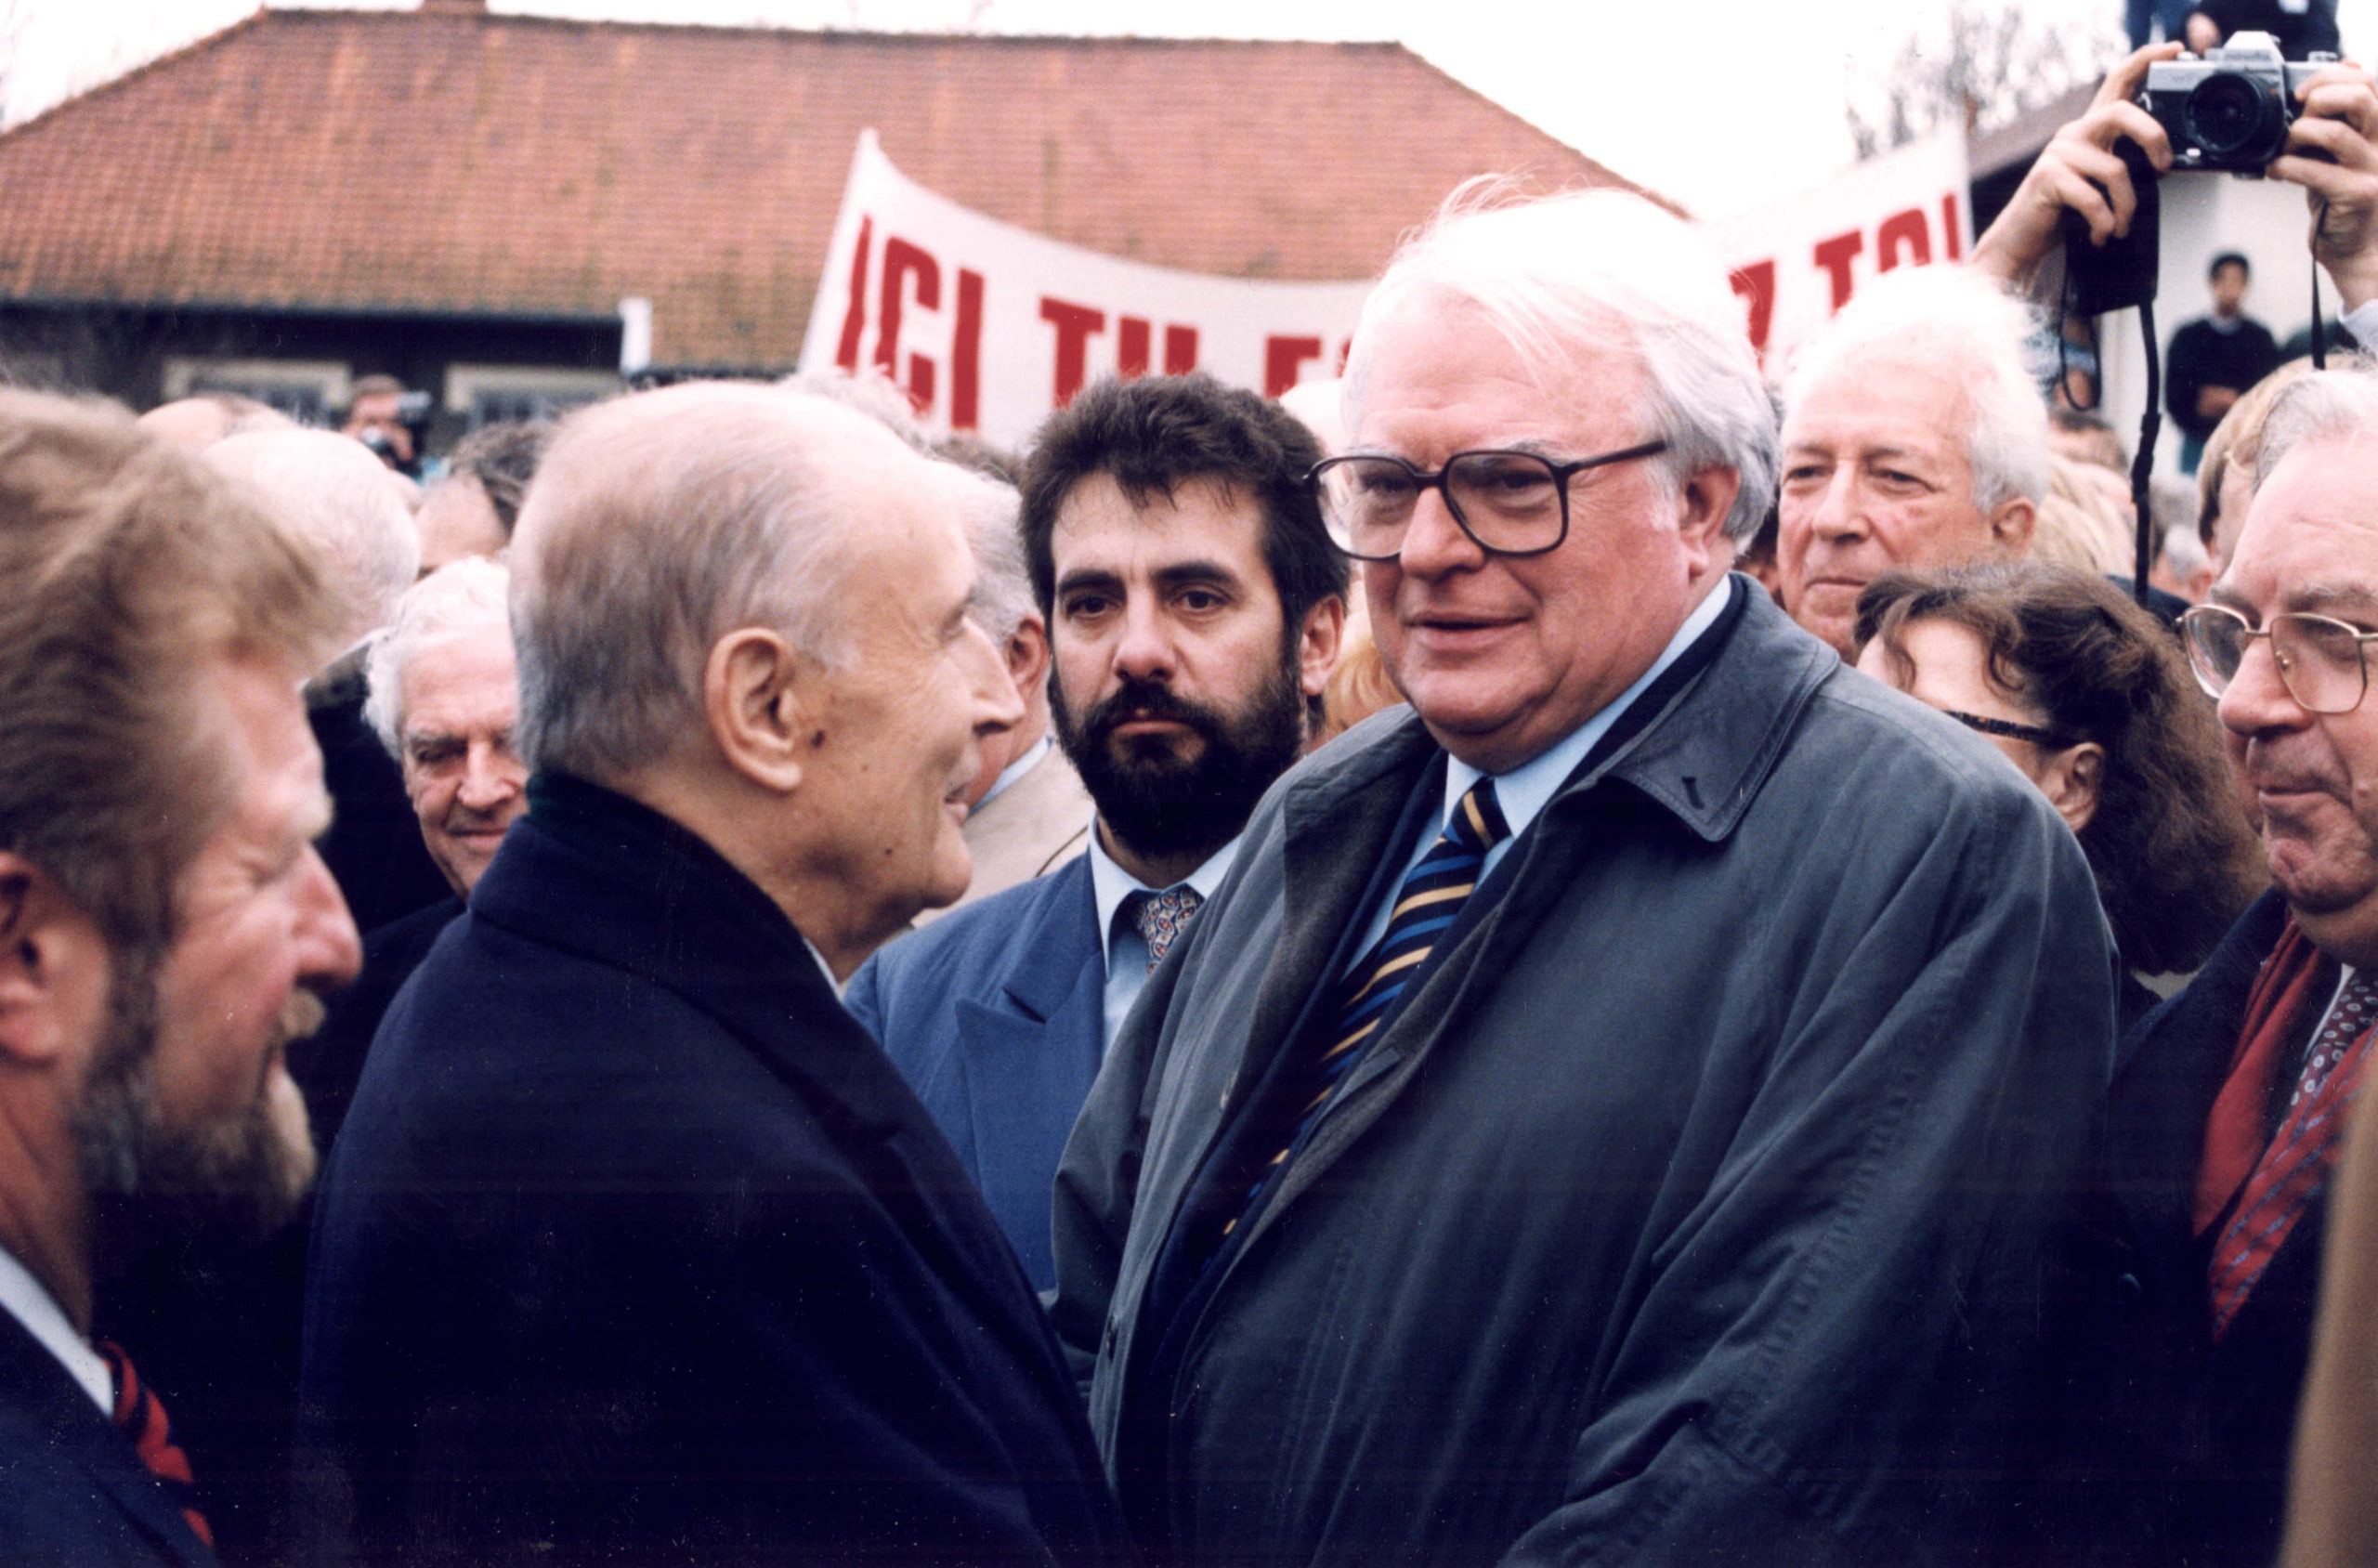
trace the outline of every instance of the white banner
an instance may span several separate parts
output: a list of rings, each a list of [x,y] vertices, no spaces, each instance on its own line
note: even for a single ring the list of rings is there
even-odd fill
[[[979,215],[908,179],[884,157],[872,129],[862,132],[803,347],[800,368],[880,366],[908,395],[931,430],[971,430],[998,444],[1018,444],[1086,383],[1104,375],[1203,371],[1274,397],[1300,383],[1336,377],[1370,283],[1245,281],[1136,264],[1042,237]]]
[[[1741,216],[1702,226],[1732,271],[1736,291],[1745,301],[1750,333],[1771,376],[1787,369],[1791,352],[1824,324],[1864,281],[1899,266],[1962,260],[1971,244],[1966,137],[1953,131],[1862,163],[1814,190]]]

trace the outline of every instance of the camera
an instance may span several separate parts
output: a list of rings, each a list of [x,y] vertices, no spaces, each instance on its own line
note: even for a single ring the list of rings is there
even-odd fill
[[[2285,148],[2288,130],[2297,113],[2295,90],[2337,56],[2316,53],[2304,62],[2285,61],[2275,40],[2266,33],[2241,32],[2202,57],[2188,55],[2149,65],[2144,93],[2145,106],[2165,130],[2174,151],[2173,170],[2226,170],[2259,176]]]

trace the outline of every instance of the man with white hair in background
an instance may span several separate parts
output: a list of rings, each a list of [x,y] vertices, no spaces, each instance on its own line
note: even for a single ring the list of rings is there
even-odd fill
[[[427,851],[453,891],[451,895],[366,934],[363,974],[334,1001],[321,1031],[301,1054],[293,1070],[307,1097],[319,1147],[327,1155],[336,1140],[373,1035],[391,1000],[456,916],[511,825],[525,808],[526,770],[512,741],[518,704],[516,667],[507,608],[508,572],[494,561],[468,556],[435,571],[403,595],[393,621],[369,650],[364,719],[398,763]]]
[[[1013,1255],[943,1139],[834,991],[875,946],[966,885],[961,793],[979,767],[979,739],[1022,716],[998,654],[970,615],[974,572],[959,519],[960,479],[852,409],[783,387],[688,383],[573,414],[554,438],[515,535],[512,597],[529,806],[383,1023],[324,1182],[307,1286],[299,1545],[319,1560],[498,1563],[1111,1562],[1126,1553],[1064,1363]]]
[[[411,513],[408,485],[355,441],[322,430],[263,430],[229,437],[203,450],[206,463],[268,496],[319,547],[348,620],[344,652],[307,684],[308,712],[335,807],[333,825],[320,848],[361,929],[365,933],[443,898],[447,884],[425,852],[396,767],[362,718],[364,643],[391,618],[399,598],[416,578],[421,544]]]
[[[998,647],[1025,706],[1024,718],[1012,729],[985,738],[982,770],[970,786],[964,836],[973,863],[973,880],[952,909],[1052,871],[1083,853],[1095,808],[1080,778],[1052,734],[1048,689],[1051,658],[1048,626],[1034,601],[1018,520],[1019,497],[1013,486],[983,477],[964,508],[968,536],[976,565],[975,618]],[[920,911],[920,926],[948,910]]]
[[[2102,1093],[2112,1045],[2111,960],[2088,869],[2062,821],[1986,742],[1851,672],[1727,565],[1766,514],[1775,454],[1772,411],[1721,263],[1685,224],[1636,197],[1599,192],[1448,214],[1402,250],[1366,302],[1345,381],[1349,449],[1318,470],[1325,515],[1363,571],[1379,655],[1411,706],[1372,718],[1282,777],[1249,820],[1229,877],[1146,983],[1066,1147],[1054,1202],[1059,1332],[1094,1365],[1091,1416],[1136,1534],[1156,1561],[1824,1563],[1986,1560],[2017,1520],[2054,1216]]]
[[[1849,656],[1859,594],[1885,569],[1942,567],[2024,553],[2050,478],[2047,416],[2022,354],[2031,325],[2027,309],[1979,271],[1939,266],[1899,269],[1867,283],[1798,355],[1785,384],[1779,510],[1778,575],[1781,602],[1796,621]]]

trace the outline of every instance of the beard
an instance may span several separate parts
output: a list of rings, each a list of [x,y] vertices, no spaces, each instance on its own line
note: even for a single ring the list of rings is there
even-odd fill
[[[1153,857],[1209,856],[1238,834],[1265,790],[1299,758],[1304,740],[1304,703],[1294,663],[1284,658],[1244,708],[1234,712],[1180,699],[1167,684],[1126,677],[1120,688],[1077,717],[1057,681],[1050,684],[1052,716],[1063,750],[1076,768],[1108,830],[1135,853]],[[1178,723],[1197,738],[1188,755],[1179,754],[1174,738],[1146,735],[1119,738],[1113,733],[1122,723],[1156,718]]]
[[[284,1065],[285,1045],[320,1026],[324,1006],[310,991],[292,992],[255,1098],[238,1110],[192,1125],[168,1125],[157,1106],[154,1067],[158,1039],[155,978],[162,955],[152,954],[126,962],[111,989],[107,1032],[72,1119],[78,1163],[92,1207],[95,1264],[102,1276],[120,1277],[153,1254],[192,1259],[245,1251],[270,1237],[295,1214],[313,1180],[316,1161],[305,1104]]]

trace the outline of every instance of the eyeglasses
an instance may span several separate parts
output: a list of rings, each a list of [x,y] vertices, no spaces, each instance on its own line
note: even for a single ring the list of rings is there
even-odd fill
[[[1657,440],[1563,464],[1524,451],[1485,450],[1457,452],[1436,473],[1424,473],[1400,458],[1384,455],[1352,455],[1325,460],[1309,471],[1331,540],[1341,552],[1360,561],[1397,559],[1420,496],[1431,488],[1442,491],[1453,518],[1468,537],[1488,555],[1525,556],[1548,553],[1564,542],[1569,521],[1568,481],[1583,471],[1664,452],[1668,443]]]
[[[1969,713],[1963,711],[1941,709],[1944,715],[1978,732],[1987,735],[2024,740],[2052,750],[2064,750],[2079,743],[2075,738],[2061,730]]]
[[[2378,639],[2378,633],[2362,632],[2350,624],[2317,614],[2287,613],[2271,616],[2264,629],[2255,630],[2243,615],[2224,606],[2192,607],[2180,617],[2193,672],[2202,689],[2218,699],[2235,678],[2251,643],[2268,636],[2282,685],[2296,703],[2312,713],[2335,714],[2353,711],[2361,701],[2368,686],[2366,645]]]

